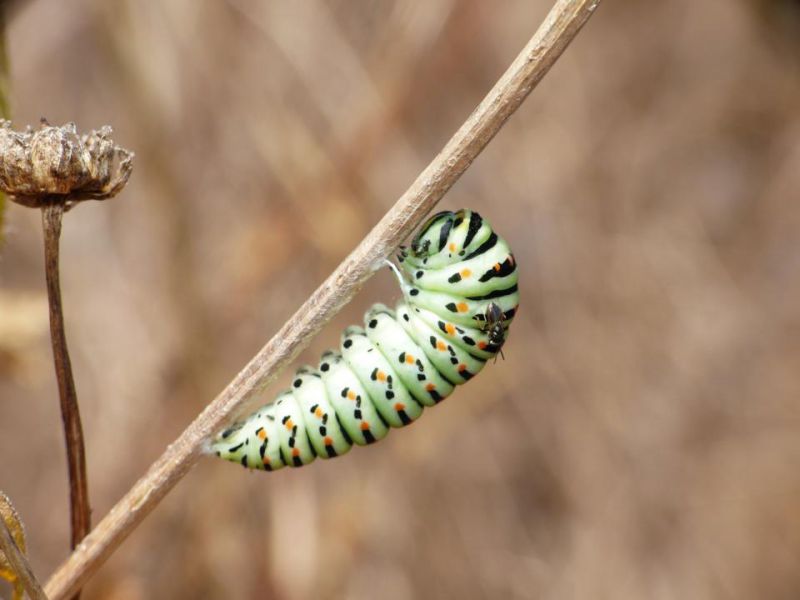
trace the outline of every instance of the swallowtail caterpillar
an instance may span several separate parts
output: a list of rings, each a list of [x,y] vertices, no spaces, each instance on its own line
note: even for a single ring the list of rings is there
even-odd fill
[[[398,277],[403,295],[393,310],[377,303],[365,314],[365,327],[351,326],[342,333],[340,350],[324,352],[317,368],[303,367],[297,371],[290,390],[280,393],[275,400],[219,434],[212,442],[210,450],[218,456],[251,469],[276,470],[286,466],[299,467],[320,458],[332,458],[346,453],[355,445],[367,445],[386,437],[390,428],[407,426],[421,416],[425,407],[434,406],[452,393],[456,385],[467,382],[501,351],[519,303],[516,262],[507,243],[493,231],[489,223],[474,211],[440,212],[426,221],[409,248],[401,247],[398,257],[399,269],[389,262]]]

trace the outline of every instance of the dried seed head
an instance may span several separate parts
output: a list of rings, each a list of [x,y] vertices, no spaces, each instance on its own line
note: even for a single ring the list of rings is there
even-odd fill
[[[24,205],[37,207],[58,198],[68,205],[87,199],[103,200],[115,196],[125,185],[131,173],[133,153],[114,144],[110,137],[112,130],[108,125],[79,137],[74,122],[59,127],[51,126],[43,120],[39,130],[33,131],[30,127],[23,133],[12,131],[10,121],[0,120],[0,188],[14,200]]]

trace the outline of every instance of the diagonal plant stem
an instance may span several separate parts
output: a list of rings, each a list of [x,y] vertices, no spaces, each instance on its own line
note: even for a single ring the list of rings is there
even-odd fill
[[[245,367],[166,450],[52,576],[45,587],[52,600],[62,600],[77,590],[202,456],[209,438],[221,429],[294,358],[302,348],[353,296],[361,286],[381,265],[383,260],[407,237],[464,172],[547,72],[596,9],[601,0],[557,0],[541,26],[490,92],[437,156],[366,237]]]
[[[83,434],[76,392],[67,345],[64,324],[59,277],[59,244],[64,206],[62,199],[56,197],[42,206],[42,220],[44,236],[45,269],[50,318],[51,340],[63,422],[67,455],[70,493],[71,547],[74,549],[90,530],[90,511]]]
[[[0,517],[0,551],[4,554],[5,558],[14,571],[32,600],[48,600],[41,585],[36,579],[27,559],[15,542],[13,535],[4,519]]]

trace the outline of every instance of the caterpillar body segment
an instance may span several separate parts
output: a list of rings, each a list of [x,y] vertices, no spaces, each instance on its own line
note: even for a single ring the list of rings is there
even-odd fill
[[[364,329],[353,327],[346,330],[342,345],[349,366],[362,382],[368,391],[366,399],[371,401],[383,424],[398,427],[406,424],[420,415],[423,409],[415,402],[408,389],[403,386],[396,370],[387,356],[377,349],[367,335]]]
[[[394,313],[381,304],[375,304],[365,317],[367,324],[367,335],[376,348],[385,356],[393,359],[393,365],[401,381],[420,406],[432,406],[448,396],[454,390],[454,384],[450,382],[433,366],[424,349],[419,346],[396,319]]]
[[[450,295],[465,296],[482,296],[495,291],[509,288],[516,284],[516,272],[514,259],[506,242],[497,238],[495,244],[485,252],[465,260],[459,256],[463,251],[457,251],[457,246],[453,245],[456,253],[445,252],[448,259],[455,255],[462,259],[458,263],[438,268],[432,268],[412,262],[409,256],[401,252],[400,257],[401,267],[406,274],[409,281],[428,291],[439,291]]]
[[[399,303],[397,307],[397,313],[407,332],[424,351],[439,373],[451,383],[457,385],[467,381],[485,366],[486,359],[473,356],[473,355],[456,343],[452,343],[440,332],[426,324],[417,313],[419,309],[409,309],[405,303]]]
[[[364,327],[350,326],[343,332],[339,350],[324,353],[317,368],[303,367],[298,370],[289,390],[279,394],[274,401],[219,434],[211,443],[212,453],[252,469],[276,470],[288,465],[294,467],[345,454],[354,445],[370,445],[386,436],[390,428],[407,426],[421,416],[425,408],[437,404],[482,370],[488,360],[500,353],[519,303],[516,263],[507,243],[494,232],[488,222],[473,211],[465,209],[455,212],[446,211],[430,217],[408,248],[401,248],[398,257],[399,269],[389,262],[397,277],[404,297],[392,309],[377,303],[365,314]]]

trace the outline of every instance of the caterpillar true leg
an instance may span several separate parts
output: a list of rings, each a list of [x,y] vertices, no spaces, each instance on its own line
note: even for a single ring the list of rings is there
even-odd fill
[[[398,255],[399,266],[385,260],[397,278],[404,297],[393,310],[377,303],[365,315],[364,327],[348,327],[343,334],[339,350],[323,353],[318,368],[302,367],[297,372],[291,388],[240,422],[220,433],[210,444],[211,453],[252,469],[276,470],[285,466],[301,466],[319,458],[331,458],[346,453],[354,445],[368,445],[386,436],[390,428],[405,426],[420,417],[425,407],[433,406],[451,394],[456,386],[469,380],[501,351],[519,304],[516,263],[508,245],[478,213],[464,209],[437,213],[426,222],[409,247],[401,248]]]

